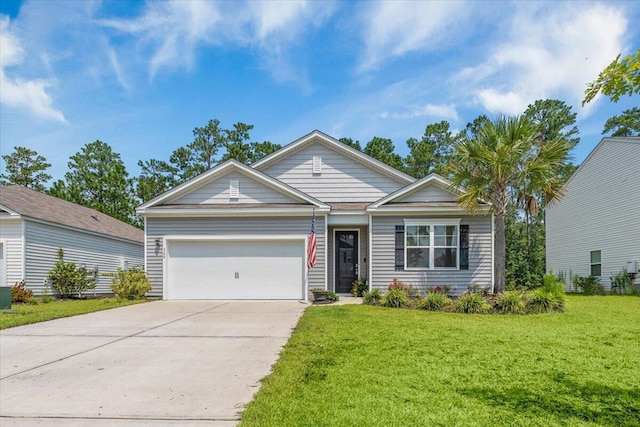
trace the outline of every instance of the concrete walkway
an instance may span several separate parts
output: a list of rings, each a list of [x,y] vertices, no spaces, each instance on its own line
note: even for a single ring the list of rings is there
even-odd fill
[[[227,301],[158,301],[9,329],[0,332],[0,426],[170,426],[186,426],[193,425],[226,426],[236,425],[241,411],[259,388],[261,379],[267,375],[307,305],[299,302]]]

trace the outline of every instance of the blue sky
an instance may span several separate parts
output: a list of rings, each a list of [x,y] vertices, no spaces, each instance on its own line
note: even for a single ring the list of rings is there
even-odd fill
[[[350,137],[365,143],[375,136],[393,138],[398,154],[407,155],[406,139],[423,135],[425,125],[447,119],[456,130],[479,115],[519,114],[538,98],[562,99],[577,112],[581,141],[574,154],[579,163],[598,142],[606,119],[640,103],[640,96],[626,97],[616,104],[601,96],[583,109],[580,105],[586,85],[619,53],[628,54],[640,46],[640,2],[343,2],[321,1],[299,2],[235,2],[17,1],[0,1],[0,154],[9,154],[17,144],[33,149],[53,163],[50,173],[60,179],[66,170],[68,158],[98,138],[120,153],[132,177],[138,174],[137,161],[152,158],[167,159],[173,150],[192,141],[192,130],[217,117],[227,129],[237,122],[255,125],[250,139],[286,144],[317,128],[335,137]]]

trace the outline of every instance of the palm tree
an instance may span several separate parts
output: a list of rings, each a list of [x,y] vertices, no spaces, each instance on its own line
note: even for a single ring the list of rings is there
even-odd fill
[[[545,194],[543,200],[547,202],[559,198],[561,194],[557,179],[558,169],[568,158],[571,147],[566,141],[559,139],[543,145],[536,144],[536,128],[526,117],[501,117],[491,122],[483,123],[474,138],[461,141],[455,147],[455,158],[452,182],[457,186],[466,189],[459,198],[460,204],[473,212],[477,210],[482,199],[491,203],[495,220],[495,277],[494,292],[499,293],[505,290],[505,217],[511,193]]]

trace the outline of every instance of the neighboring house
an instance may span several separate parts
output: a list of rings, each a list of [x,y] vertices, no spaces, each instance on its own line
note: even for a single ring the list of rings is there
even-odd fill
[[[571,285],[571,275],[589,276],[599,276],[605,289],[610,289],[612,276],[627,267],[628,263],[636,269],[636,284],[640,284],[637,271],[640,260],[640,137],[609,137],[602,140],[579,167],[566,184],[564,198],[546,208],[546,264],[549,271],[564,274],[567,290]]]
[[[356,278],[368,278],[370,287],[384,289],[396,278],[422,290],[427,286],[450,285],[460,293],[473,283],[490,287],[493,283],[493,223],[489,205],[483,204],[477,215],[471,215],[456,203],[457,192],[446,179],[433,174],[418,181],[318,131],[314,131],[248,167],[231,159],[140,206],[136,212],[144,216],[146,239],[145,263],[153,288],[150,294],[168,299],[306,299],[310,288],[319,287],[341,293],[349,293]],[[307,248],[313,214],[316,222],[317,263],[307,271]]]
[[[46,282],[46,278],[58,259],[58,249],[62,248],[64,252],[64,261],[86,266],[87,270],[98,273],[99,279],[97,287],[89,293],[110,293],[111,278],[101,274],[116,272],[118,267],[143,266],[143,252],[144,234],[141,230],[93,209],[88,208],[17,185],[0,187],[0,286],[11,286],[18,281],[25,280],[28,288],[39,294],[45,289],[51,289]]]

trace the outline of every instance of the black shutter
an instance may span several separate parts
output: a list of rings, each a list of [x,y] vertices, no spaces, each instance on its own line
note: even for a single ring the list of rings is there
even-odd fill
[[[405,229],[404,225],[396,225],[395,228],[395,271],[404,270],[404,253],[405,233]]]
[[[460,233],[459,237],[460,241],[459,243],[460,259],[460,270],[469,270],[469,225],[460,225]]]

